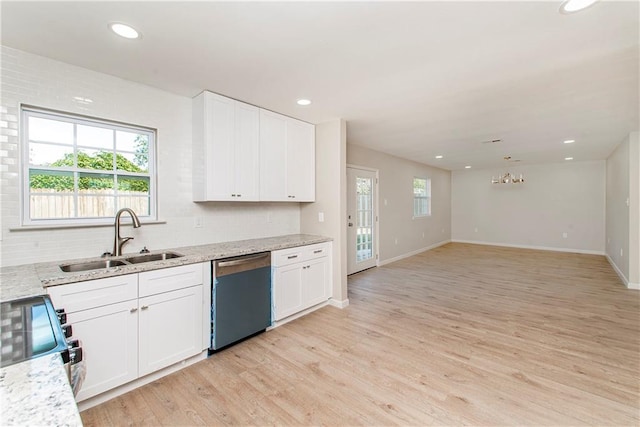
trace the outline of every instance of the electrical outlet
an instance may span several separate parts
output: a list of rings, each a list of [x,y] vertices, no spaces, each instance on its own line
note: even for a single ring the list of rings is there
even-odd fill
[[[323,221],[324,223],[324,214],[323,212],[319,212],[318,215],[318,221],[322,223]]]
[[[398,239],[396,237],[395,239],[395,245],[399,244],[398,243]]]
[[[384,200],[384,206],[387,206],[388,203],[386,197]]]
[[[478,228],[477,227],[473,230],[477,233],[478,232]]]
[[[424,231],[422,234],[422,238],[425,238],[425,234]]]
[[[623,257],[624,255],[623,249],[621,247],[620,252],[620,256]]]
[[[194,228],[202,228],[203,224],[203,218],[199,216],[195,216],[197,217],[194,217]]]
[[[442,233],[445,233],[445,229],[443,227],[441,230]]]
[[[567,232],[563,232],[562,235],[562,237],[566,239],[567,237],[568,239],[568,234]]]

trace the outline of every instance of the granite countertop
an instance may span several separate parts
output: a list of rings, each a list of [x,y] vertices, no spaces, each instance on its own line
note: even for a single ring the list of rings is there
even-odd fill
[[[266,251],[270,251],[331,241],[328,237],[304,234],[295,234],[264,238],[216,243],[204,245],[169,248],[150,252],[150,254],[171,251],[185,256],[166,260],[149,262],[80,272],[71,272],[67,273],[60,270],[59,264],[79,263],[94,261],[102,259],[97,257],[6,267],[0,269],[0,301],[4,301],[24,297],[44,294],[46,287],[83,281],[154,270],[182,265],[198,263],[218,259]],[[121,259],[138,254],[127,254],[113,259]]]
[[[61,358],[59,354],[50,354],[6,367],[0,368],[0,402],[2,402],[2,411],[0,415],[0,425],[4,426],[23,425],[83,426],[67,377]]]
[[[151,252],[156,253],[172,251],[185,256],[167,260],[121,266],[111,268],[71,273],[62,272],[59,267],[60,264],[94,261],[101,258],[80,259],[6,267],[0,269],[0,301],[8,300],[44,294],[46,287],[159,269],[261,252],[270,251],[331,241],[331,238],[313,235],[298,234],[273,237],[165,249]],[[0,417],[0,425],[50,425],[65,426],[82,425],[76,404],[60,356],[54,354],[30,360],[0,369],[0,403],[2,410]],[[114,259],[120,259],[138,254],[128,254]]]

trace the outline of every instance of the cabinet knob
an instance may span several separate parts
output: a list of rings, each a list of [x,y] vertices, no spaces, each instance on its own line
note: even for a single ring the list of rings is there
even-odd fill
[[[236,194],[231,194],[231,197],[236,197]]]
[[[141,306],[140,309],[143,310],[147,310],[149,307],[145,305],[146,306]]]
[[[133,313],[137,311],[139,309],[135,308],[131,308],[130,311],[130,313]]]
[[[237,194],[237,197],[241,197],[241,194]]]

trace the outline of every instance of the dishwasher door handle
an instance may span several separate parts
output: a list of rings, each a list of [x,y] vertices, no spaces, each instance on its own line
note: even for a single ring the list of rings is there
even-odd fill
[[[237,266],[261,260],[265,258],[270,256],[270,253],[253,256],[244,257],[240,259],[236,259],[229,261],[218,261],[217,264],[218,267],[226,267]]]

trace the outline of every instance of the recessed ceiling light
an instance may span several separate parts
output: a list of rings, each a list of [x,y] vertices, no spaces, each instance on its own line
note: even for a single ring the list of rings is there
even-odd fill
[[[307,99],[299,99],[298,101],[297,99],[297,104],[303,106],[307,106],[311,104],[311,101]]]
[[[572,140],[567,140],[563,141],[565,145],[566,144],[570,144],[575,142],[575,140],[571,139]]]
[[[140,33],[132,27],[128,25],[120,23],[109,23],[109,27],[113,32],[122,37],[129,39],[136,39],[140,37]]]
[[[565,157],[564,159],[568,161],[573,160],[573,157]]]
[[[580,11],[587,8],[595,3],[598,0],[565,0],[561,5],[559,11],[564,14],[568,14]]]
[[[438,159],[442,159],[443,157],[443,155],[436,155],[435,158]]]
[[[469,165],[465,166],[465,169],[470,169],[471,167],[472,166]]]

